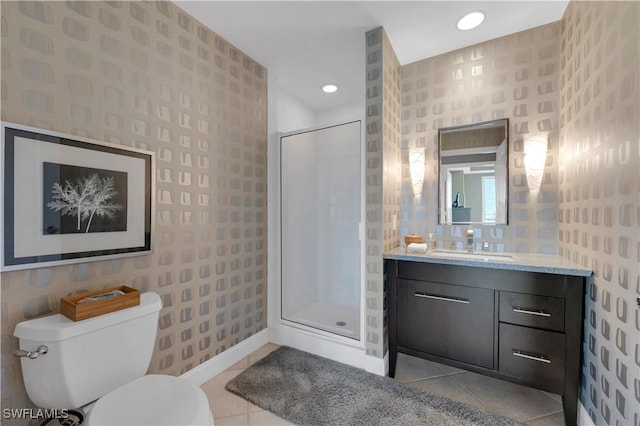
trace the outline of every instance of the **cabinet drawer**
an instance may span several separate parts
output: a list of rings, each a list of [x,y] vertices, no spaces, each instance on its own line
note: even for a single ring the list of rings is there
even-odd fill
[[[485,289],[437,283],[408,280],[398,280],[397,321],[397,341],[400,346],[442,357],[492,369],[494,368],[494,291]]]
[[[499,327],[499,372],[505,375],[522,380],[531,386],[556,393],[563,394],[565,358],[565,334],[540,330],[501,323]]]
[[[562,332],[564,331],[564,299],[555,297],[541,296],[501,291],[500,296],[499,315],[500,321],[509,323]]]

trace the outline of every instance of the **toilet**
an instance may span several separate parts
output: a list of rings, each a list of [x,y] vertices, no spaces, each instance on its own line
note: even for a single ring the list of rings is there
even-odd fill
[[[84,425],[214,425],[213,418],[206,396],[200,387],[185,379],[168,375],[146,374],[155,345],[158,319],[162,304],[159,296],[154,292],[141,293],[139,305],[77,322],[58,314],[22,322],[16,325],[14,334],[19,340],[20,350],[32,352],[42,352],[32,358],[25,356],[21,357],[22,374],[28,396],[37,407],[49,409],[67,409],[80,407],[85,416]]]

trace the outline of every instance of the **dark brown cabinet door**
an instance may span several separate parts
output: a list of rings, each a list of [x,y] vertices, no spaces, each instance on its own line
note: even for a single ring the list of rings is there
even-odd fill
[[[399,346],[490,369],[494,368],[494,290],[446,284],[399,279],[398,284],[397,317],[397,341]]]

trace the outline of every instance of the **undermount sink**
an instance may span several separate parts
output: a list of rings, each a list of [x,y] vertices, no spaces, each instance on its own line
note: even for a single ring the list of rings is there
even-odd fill
[[[449,250],[434,250],[430,252],[429,251],[429,255],[437,257],[444,257],[462,259],[482,261],[493,262],[513,262],[514,258],[510,255],[485,252],[468,252]]]

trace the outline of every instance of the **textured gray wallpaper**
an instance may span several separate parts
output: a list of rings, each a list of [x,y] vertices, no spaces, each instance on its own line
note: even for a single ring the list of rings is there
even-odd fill
[[[383,324],[383,279],[382,275],[383,231],[382,168],[383,140],[383,45],[384,31],[381,27],[366,33],[366,119],[365,140],[366,146],[365,159],[366,167],[365,171],[366,181],[365,221],[366,249],[365,257],[366,267],[365,271],[366,289],[365,293],[366,301],[366,354],[380,358],[384,357],[383,348],[384,335]]]
[[[439,128],[502,118],[510,118],[509,226],[488,226],[474,225],[477,241],[489,241],[493,250],[550,253],[558,252],[558,183],[557,160],[560,24],[554,23],[399,67],[382,29],[370,31],[367,35],[367,183],[367,350],[369,354],[378,354],[371,348],[387,349],[378,337],[385,327],[379,322],[382,310],[377,303],[382,303],[380,286],[381,262],[375,258],[380,252],[402,245],[404,235],[411,233],[427,234],[433,232],[442,247],[449,248],[452,243],[461,246],[467,226],[437,225],[438,198],[437,189],[437,136]],[[524,168],[524,140],[530,136],[547,135],[549,144],[543,185],[536,194],[529,191]],[[409,153],[412,148],[425,148],[426,160],[424,188],[421,197],[414,197],[409,170]],[[394,215],[397,220],[397,230],[393,229]],[[384,216],[379,224],[380,211]]]
[[[383,180],[383,250],[389,250],[396,247],[399,235],[399,230],[401,183],[401,148],[400,143],[401,139],[400,128],[400,82],[401,76],[400,65],[392,46],[385,32],[384,34],[383,44],[383,162],[382,176]],[[387,312],[383,311],[383,348],[382,352],[383,356],[388,350],[387,327]],[[381,303],[383,307],[387,304],[383,299]]]
[[[61,295],[123,284],[160,294],[163,304],[150,372],[179,375],[266,327],[267,196],[266,191],[266,69],[169,2],[63,2],[1,1],[1,84],[2,120],[150,150],[156,152],[156,225],[153,236],[155,252],[150,256],[2,273],[2,408],[19,408],[28,406],[18,360],[9,354],[18,347],[12,331],[18,321],[58,312]]]
[[[366,32],[366,133],[365,137],[366,149],[366,217],[365,228],[366,238],[365,271],[366,287],[366,351],[368,355],[382,358],[387,351],[386,328],[386,313],[384,309],[384,297],[382,252],[397,245],[397,232],[393,227],[393,216],[398,217],[399,205],[400,174],[399,151],[399,63],[383,27]]]
[[[640,308],[636,303],[640,291],[640,2],[576,2],[569,3],[563,20],[560,63],[560,223],[559,234],[561,255],[593,269],[595,275],[589,287],[586,303],[581,400],[596,425],[640,425]]]
[[[398,244],[404,244],[403,237],[409,233],[427,234],[433,232],[441,247],[449,249],[452,243],[461,247],[467,225],[438,225],[438,129],[442,128],[503,118],[508,118],[510,123],[509,160],[509,226],[474,225],[476,241],[489,242],[493,250],[522,252],[557,253],[558,200],[557,195],[558,183],[557,160],[560,24],[553,23],[523,32],[517,33],[403,66],[401,79],[402,173],[401,225]],[[524,168],[524,140],[535,136],[546,136],[549,143],[543,183],[539,192],[530,192]],[[426,161],[424,188],[421,197],[414,197],[410,178],[409,153],[412,148],[424,148]]]

